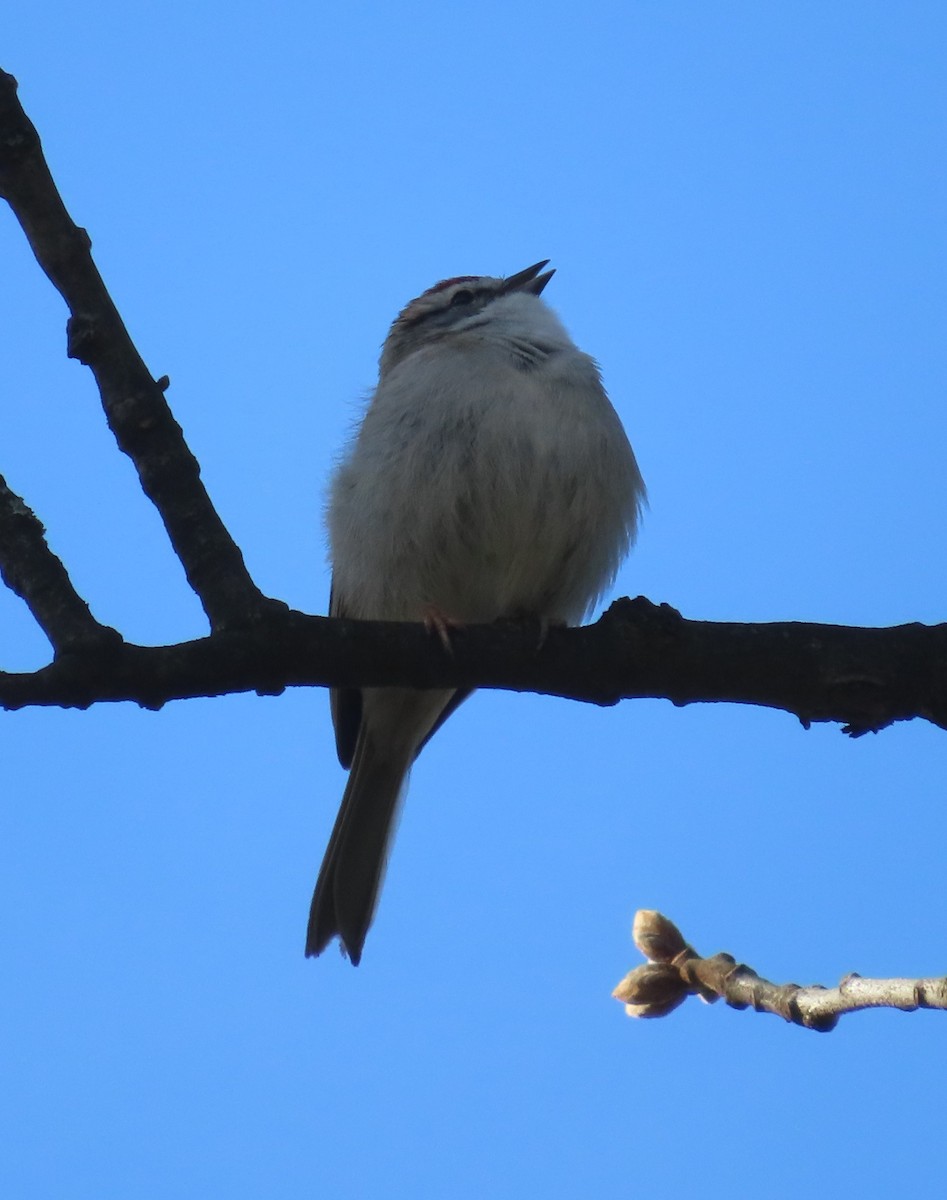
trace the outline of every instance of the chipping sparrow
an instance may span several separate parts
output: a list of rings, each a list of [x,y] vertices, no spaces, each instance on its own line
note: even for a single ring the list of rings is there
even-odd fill
[[[633,540],[645,491],[632,449],[603,388],[595,361],[578,349],[540,294],[553,275],[545,260],[508,278],[456,277],[439,283],[405,306],[393,324],[381,353],[378,384],[357,434],[333,481],[328,513],[333,580],[329,614],[347,618],[426,622],[446,637],[447,626],[529,616],[545,624],[580,622],[610,583]],[[392,688],[335,689],[330,698],[340,762],[351,771],[312,900],[306,954],[317,955],[337,935],[353,964],[358,964],[380,890],[398,802],[417,752],[468,692]]]

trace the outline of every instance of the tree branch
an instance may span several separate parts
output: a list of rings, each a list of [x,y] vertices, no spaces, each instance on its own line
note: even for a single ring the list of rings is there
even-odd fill
[[[668,1015],[690,995],[697,995],[710,1004],[721,998],[731,1007],[742,1010],[749,1007],[783,1017],[786,1021],[820,1032],[832,1031],[842,1015],[868,1008],[886,1007],[908,1012],[921,1008],[947,1010],[947,977],[914,979],[866,979],[854,974],[847,975],[836,988],[772,984],[726,953],[703,958],[684,939],[677,927],[662,914],[642,909],[635,916],[632,938],[649,963],[633,969],[614,990],[613,996],[624,1003],[629,1017],[654,1018]]]
[[[654,606],[644,599],[619,601],[596,625],[579,630],[551,630],[539,649],[537,630],[514,625],[471,628],[458,633],[449,655],[417,625],[331,621],[294,612],[259,592],[200,482],[199,469],[162,395],[166,380],[152,380],[94,266],[87,234],[72,223],[52,180],[36,133],[17,100],[15,79],[0,71],[0,193],[11,203],[41,266],[70,307],[69,353],[93,368],[105,412],[119,445],[133,459],[143,487],[164,520],[172,544],[212,623],[210,637],[170,647],[128,646],[94,620],[42,538],[42,527],[13,493],[7,493],[0,557],[5,580],[26,600],[58,652],[54,663],[32,674],[0,674],[0,706],[53,705],[84,707],[95,702],[127,700],[157,708],[172,699],[247,691],[276,694],[288,686],[407,685],[421,687],[481,687],[540,692],[604,705],[628,698],[665,698],[676,704],[722,701],[766,706],[794,713],[802,722],[837,721],[853,736],[918,716],[947,729],[947,626],[862,629],[793,623],[747,625],[688,621],[666,605]]]
[[[103,652],[121,639],[115,630],[100,624],[92,615],[87,604],[76,592],[63,565],[46,544],[43,525],[19,496],[14,493],[0,475],[0,576],[8,587],[24,600],[58,655],[82,647]]]
[[[758,705],[794,713],[806,726],[815,721],[837,721],[853,736],[918,716],[947,729],[947,625],[865,629],[797,623],[741,624],[688,621],[670,607],[639,599],[617,601],[595,624],[578,629],[550,629],[540,647],[537,627],[514,623],[471,627],[455,632],[450,655],[421,625],[332,620],[291,611],[274,611],[250,627],[221,631],[199,640],[166,647],[122,646],[71,654],[32,674],[0,673],[0,706],[11,709],[32,705],[84,707],[96,702],[129,700],[154,709],[170,700],[248,691],[275,695],[289,686],[353,686],[480,687],[543,693],[608,706],[625,699],[664,698],[677,705],[720,701]]]
[[[200,599],[213,628],[243,624],[258,617],[266,603],[247,572],[241,553],[222,523],[200,480],[200,469],[162,395],[168,380],[155,381],[136,350],[92,259],[89,235],[72,222],[48,169],[37,132],[18,102],[16,79],[0,70],[0,194],[10,203],[40,265],[69,307],[68,354],[92,368],[108,422],[119,446],[134,462],[144,491],[157,508],[192,588]]]

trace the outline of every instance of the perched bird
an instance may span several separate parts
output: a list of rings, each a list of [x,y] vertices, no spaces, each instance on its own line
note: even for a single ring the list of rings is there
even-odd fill
[[[394,321],[381,353],[378,385],[331,488],[327,522],[333,573],[330,616],[428,623],[445,637],[452,626],[533,617],[543,625],[581,622],[611,582],[633,540],[645,490],[629,440],[604,391],[596,362],[577,347],[541,295],[553,274],[544,260],[508,278],[465,276],[443,280],[409,303]],[[370,687],[337,689],[330,696],[339,760],[351,770],[312,900],[305,954],[318,955],[336,935],[352,963],[358,964],[378,900],[397,809],[411,765],[426,741],[466,696],[467,692]]]

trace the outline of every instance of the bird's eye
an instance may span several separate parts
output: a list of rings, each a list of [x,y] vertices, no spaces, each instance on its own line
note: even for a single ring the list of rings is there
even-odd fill
[[[451,306],[458,306],[467,305],[473,302],[474,296],[472,291],[465,289],[461,289],[453,294],[450,303]]]

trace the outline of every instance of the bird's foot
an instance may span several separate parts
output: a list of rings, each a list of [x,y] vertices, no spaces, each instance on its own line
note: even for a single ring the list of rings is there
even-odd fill
[[[448,656],[453,654],[453,648],[451,638],[452,632],[463,629],[465,627],[463,622],[450,618],[434,604],[426,606],[423,616],[423,624],[430,633],[436,633]]]
[[[498,624],[505,624],[514,628],[521,629],[525,632],[535,632],[536,636],[535,650],[537,654],[543,647],[551,629],[565,628],[567,623],[558,618],[550,618],[527,612],[520,612],[499,619]]]

